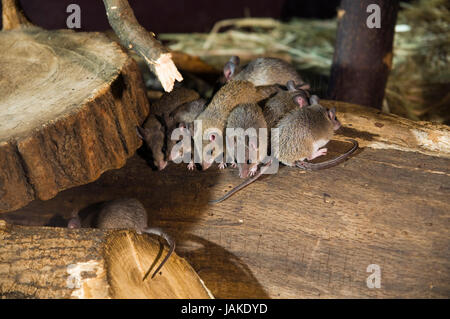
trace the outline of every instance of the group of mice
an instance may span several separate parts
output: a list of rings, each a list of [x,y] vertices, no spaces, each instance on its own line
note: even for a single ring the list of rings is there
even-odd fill
[[[137,127],[137,133],[143,140],[152,153],[154,165],[160,170],[165,169],[167,162],[180,155],[171,151],[178,141],[171,138],[175,128],[187,129],[195,141],[199,136],[204,149],[228,128],[256,129],[267,128],[269,132],[273,128],[278,128],[278,134],[275,139],[279,149],[271,156],[286,165],[313,170],[327,168],[343,161],[359,146],[353,139],[353,147],[346,153],[334,159],[316,164],[305,162],[327,153],[327,149],[322,147],[332,138],[333,134],[341,125],[337,118],[335,108],[328,109],[320,105],[318,97],[309,93],[310,86],[304,82],[292,65],[282,60],[274,58],[257,58],[241,68],[239,58],[234,56],[225,64],[220,82],[221,86],[209,101],[200,97],[196,91],[179,86],[170,93],[165,93],[151,108],[150,113],[142,127]],[[136,199],[119,199],[103,203],[93,214],[83,215],[76,211],[68,223],[68,228],[93,227],[106,229],[117,228],[127,228],[134,229],[139,233],[155,234],[164,238],[170,246],[169,252],[153,274],[152,279],[168,259],[174,250],[175,242],[159,228],[147,227],[147,213],[143,205]],[[249,163],[247,151],[243,162],[232,166],[238,166],[240,178],[251,177],[219,199],[211,202],[216,203],[222,201],[258,178],[270,162],[258,169],[259,162]],[[223,155],[220,149],[212,148],[210,158],[215,159]],[[202,120],[202,129],[194,132],[193,125],[194,120]],[[202,160],[202,169],[210,168],[212,161]],[[194,169],[195,165],[192,158],[188,165],[188,169]],[[207,139],[203,139],[205,130],[212,130]],[[246,147],[258,150],[259,145],[251,144]],[[219,168],[227,167],[225,162],[219,160]]]
[[[242,68],[239,57],[233,56],[224,66],[223,75],[219,81],[221,86],[209,101],[199,96],[197,92],[183,87],[177,88],[170,93],[164,94],[151,108],[150,114],[142,127],[137,127],[137,132],[151,151],[154,165],[160,170],[164,169],[170,161],[181,155],[173,152],[173,147],[180,140],[172,139],[172,132],[177,128],[187,128],[194,139],[202,141],[201,150],[207,149],[208,144],[213,142],[229,128],[255,129],[266,128],[270,133],[272,129],[278,129],[278,134],[270,139],[278,145],[271,157],[286,165],[313,170],[326,168],[340,163],[356,150],[358,143],[352,139],[353,147],[346,153],[335,159],[318,164],[305,162],[327,153],[327,149],[322,147],[329,142],[335,130],[339,129],[341,125],[336,116],[336,108],[328,109],[321,105],[318,97],[309,93],[310,85],[305,83],[292,65],[280,59],[267,57],[254,59]],[[236,163],[235,158],[231,163],[233,167],[238,167],[240,178],[253,177],[231,191],[224,197],[210,203],[218,203],[258,178],[264,172],[262,168],[257,172],[262,157],[256,155],[257,161],[249,161],[249,149],[267,153],[267,149],[259,150],[259,146],[247,139],[246,153],[243,161]],[[209,161],[203,160],[201,164],[203,170],[209,168],[215,159],[221,169],[227,166],[222,148],[212,148]],[[201,129],[194,131],[194,121],[201,121]],[[195,169],[194,159],[188,163],[188,169]],[[207,139],[203,139],[205,132],[218,132],[209,134]]]

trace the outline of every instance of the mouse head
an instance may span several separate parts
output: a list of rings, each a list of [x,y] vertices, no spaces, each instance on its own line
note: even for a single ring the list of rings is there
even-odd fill
[[[175,145],[180,141],[180,139],[176,140],[172,140],[171,138],[171,134],[172,134],[171,130],[169,128],[169,133],[167,141],[167,146],[165,152],[165,158],[169,161],[174,161],[178,159],[178,158],[182,156],[182,149],[180,149],[180,152],[173,157],[172,154],[172,150]],[[178,122],[175,127],[181,130],[182,132],[188,129],[192,137],[193,135],[193,125],[190,124],[192,123],[188,123]]]
[[[319,104],[320,104],[320,100],[318,96],[316,95],[312,95],[309,99],[310,105]]]
[[[222,145],[222,138],[220,134],[217,132],[213,131],[208,134],[208,140],[203,140],[203,151],[202,170],[205,170],[209,168],[213,163],[218,156],[221,155],[222,151],[218,149],[218,146]],[[215,144],[215,147],[212,146]]]
[[[71,229],[80,228],[81,228],[81,222],[79,217],[77,216],[73,216],[68,222],[67,227]]]
[[[337,130],[341,127],[341,123],[339,121],[336,116],[336,111],[335,107],[332,108],[327,110],[327,113],[328,117],[332,124],[335,131]]]
[[[287,90],[293,94],[293,100],[295,104],[301,108],[310,105],[309,100],[310,93],[308,91],[310,87],[309,84],[302,83],[296,86],[293,80],[289,80],[286,84]]]
[[[232,56],[229,61],[225,64],[223,71],[224,76],[226,81],[230,80],[238,71],[238,69],[240,62],[240,58],[237,56]]]
[[[164,169],[167,165],[167,161],[165,161],[164,155],[164,147],[165,149],[164,140],[164,133],[161,129],[157,128],[152,129],[146,128],[140,126],[136,126],[137,134],[147,145],[151,149],[153,157],[153,164],[160,170]]]

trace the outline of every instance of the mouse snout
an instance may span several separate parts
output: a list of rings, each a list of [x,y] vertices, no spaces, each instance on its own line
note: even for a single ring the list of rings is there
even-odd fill
[[[247,178],[249,175],[249,170],[250,172],[249,165],[247,164],[239,164],[238,166],[239,170],[239,174],[240,178]]]
[[[203,161],[201,165],[202,166],[202,170],[207,170],[212,164],[212,160],[211,162]]]
[[[81,227],[80,222],[78,219],[79,218],[73,218],[69,220],[67,227],[71,229],[79,228]]]
[[[161,160],[157,162],[156,161],[155,166],[157,166],[158,170],[162,170],[167,166],[168,162],[164,160]]]
[[[333,123],[333,127],[334,131],[338,130],[341,126],[341,123],[340,122],[336,117]]]

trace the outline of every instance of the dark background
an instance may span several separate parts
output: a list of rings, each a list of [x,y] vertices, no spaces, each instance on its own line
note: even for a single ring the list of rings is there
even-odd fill
[[[147,29],[157,33],[209,32],[217,20],[249,16],[254,17],[270,17],[285,20],[295,16],[309,18],[333,18],[336,14],[336,9],[341,0],[230,0],[226,1],[202,0],[128,0],[139,22]],[[81,11],[81,31],[103,31],[109,28],[103,1],[99,0],[21,0],[20,2],[26,15],[33,23],[46,29],[57,29],[66,28],[66,18],[71,13],[66,13],[67,6],[72,3],[79,4]]]

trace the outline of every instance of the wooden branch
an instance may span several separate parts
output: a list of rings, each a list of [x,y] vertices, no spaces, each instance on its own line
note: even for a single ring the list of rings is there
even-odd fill
[[[53,197],[61,190],[93,181],[106,170],[121,167],[142,143],[136,135],[135,126],[142,124],[148,113],[149,107],[143,82],[135,61],[124,52],[117,43],[111,41],[99,33],[77,33],[69,30],[47,31],[40,29],[28,28],[21,31],[0,31],[0,61],[2,61],[0,83],[0,212],[10,211],[22,207],[35,198],[45,200]]]
[[[331,99],[363,105],[381,109],[383,98],[388,76],[392,65],[393,52],[392,52],[394,32],[398,8],[398,0],[362,0],[357,2],[350,0],[342,0],[338,14],[339,22],[329,88],[328,95]],[[366,11],[370,4],[377,4],[380,8],[380,14],[381,28],[368,28],[366,21],[371,13]]]
[[[19,0],[2,0],[2,20],[3,26],[2,30],[10,30],[20,28],[24,28],[29,27],[34,25],[26,18],[20,5]]]
[[[149,268],[155,268],[167,251],[161,251],[161,246],[157,240],[146,235],[138,235],[134,232],[125,230],[107,231],[96,229],[76,229],[41,227],[29,227],[9,225],[0,219],[0,296],[6,298],[151,298],[208,298],[212,297],[192,267],[183,259],[174,253],[154,279],[142,279]]]
[[[175,80],[182,81],[183,79],[172,60],[171,55],[167,48],[154,38],[154,34],[148,32],[140,25],[135,17],[131,8],[127,0],[103,0],[106,10],[109,23],[119,38],[123,46],[135,50],[138,54],[144,58],[151,71],[156,74],[162,85],[165,91],[170,92],[173,88]]]

